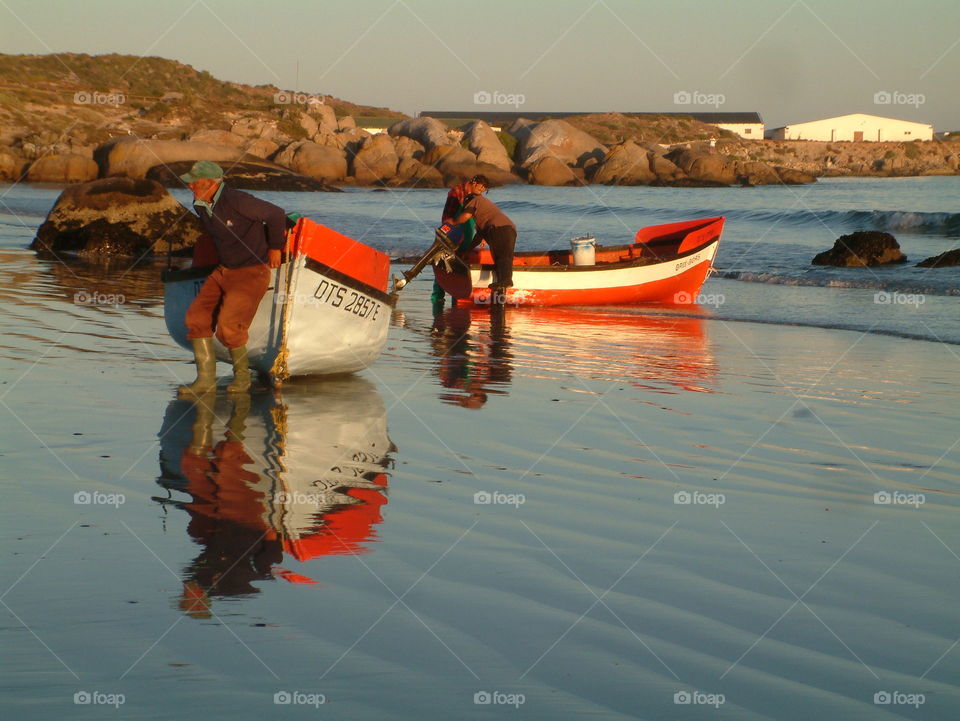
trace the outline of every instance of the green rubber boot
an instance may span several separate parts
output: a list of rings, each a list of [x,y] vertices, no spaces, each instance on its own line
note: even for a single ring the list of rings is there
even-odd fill
[[[251,376],[248,361],[247,349],[244,345],[238,348],[230,349],[231,358],[234,371],[234,379],[226,388],[227,393],[244,393],[249,390],[251,383]]]
[[[198,396],[216,389],[216,359],[214,353],[213,337],[191,339],[197,371],[197,377],[193,384],[178,386],[178,396]]]

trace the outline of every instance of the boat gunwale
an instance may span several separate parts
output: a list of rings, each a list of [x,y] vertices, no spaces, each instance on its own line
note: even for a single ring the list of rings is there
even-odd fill
[[[721,235],[718,233],[694,248],[665,258],[639,257],[620,261],[599,263],[594,265],[580,266],[569,264],[543,265],[513,265],[514,274],[520,272],[598,272],[636,267],[654,266],[660,264],[673,262],[701,252],[712,244],[719,242]],[[648,242],[618,246],[598,246],[596,250],[617,250],[621,248],[625,249],[638,246],[649,246]],[[468,268],[472,271],[494,268],[494,263],[471,263]],[[526,257],[543,255],[551,251],[526,251],[522,253],[516,253],[515,257],[530,254]]]

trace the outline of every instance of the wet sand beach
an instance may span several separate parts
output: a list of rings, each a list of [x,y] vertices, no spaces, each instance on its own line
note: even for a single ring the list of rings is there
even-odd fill
[[[15,238],[2,248],[2,459],[6,497],[2,512],[5,718],[244,718],[950,719],[960,705],[956,600],[959,590],[957,346],[839,330],[739,322],[659,308],[477,311],[450,308],[434,319],[426,277],[404,290],[384,356],[357,377],[297,380],[276,395],[263,390],[238,404],[221,397],[205,412],[176,398],[175,385],[191,377],[189,358],[166,334],[155,270],[100,277],[88,267],[41,262]],[[76,293],[126,294],[118,305],[76,302]]]

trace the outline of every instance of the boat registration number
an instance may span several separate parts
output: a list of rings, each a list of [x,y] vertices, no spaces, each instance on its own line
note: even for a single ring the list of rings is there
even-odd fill
[[[360,318],[367,318],[375,321],[383,304],[371,298],[349,288],[323,279],[313,295],[322,303],[327,303],[336,308],[340,308],[346,312],[350,312]]]
[[[702,254],[697,254],[675,264],[675,271],[679,271],[684,268],[692,266],[698,264],[702,259]]]

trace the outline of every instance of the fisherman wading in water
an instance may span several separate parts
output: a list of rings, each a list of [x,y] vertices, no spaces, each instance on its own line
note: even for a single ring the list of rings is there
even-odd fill
[[[213,240],[219,256],[219,265],[207,278],[185,314],[188,337],[192,343],[198,376],[192,384],[178,387],[180,396],[200,395],[216,388],[216,365],[213,336],[229,349],[235,378],[225,389],[229,392],[247,392],[251,383],[247,352],[248,330],[269,284],[271,270],[280,266],[286,235],[285,212],[280,208],[244,192],[224,186],[222,167],[210,161],[199,161],[180,179],[193,191],[195,209],[204,230]]]

